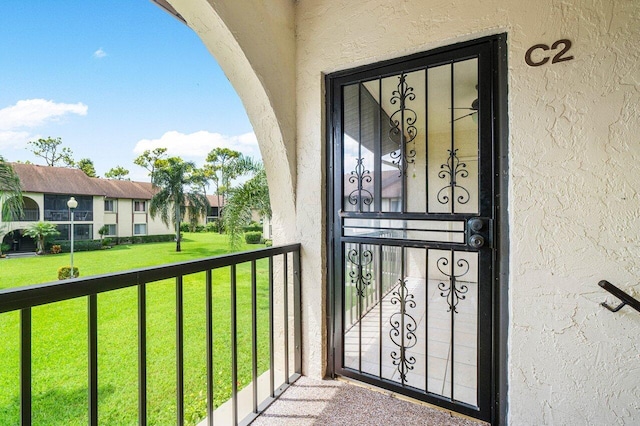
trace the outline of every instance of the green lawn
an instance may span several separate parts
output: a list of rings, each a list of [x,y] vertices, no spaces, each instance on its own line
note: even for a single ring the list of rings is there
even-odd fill
[[[87,425],[87,300],[83,298],[40,307],[33,308],[33,425]],[[130,288],[98,295],[99,393],[99,420],[102,425],[137,425],[137,288]],[[148,423],[158,425],[175,424],[175,280],[168,280],[147,285],[148,383]],[[75,253],[74,262],[82,276],[86,276],[176,262],[228,253],[227,237],[213,233],[185,234],[180,254],[175,252],[175,243],[161,243],[117,246],[109,250]],[[206,408],[205,311],[205,286],[203,273],[184,277],[185,369],[185,416],[188,424],[195,424],[204,417]],[[215,402],[217,407],[229,398],[231,386],[230,359],[230,303],[229,268],[223,268],[213,273]],[[19,317],[17,312],[0,314],[0,425],[19,424]],[[66,253],[29,258],[0,260],[0,289],[57,280],[57,267],[68,265],[70,256]],[[251,333],[250,264],[238,266],[238,294],[239,386],[244,387],[251,379],[250,337]],[[268,298],[267,275],[268,262],[258,261],[258,320],[260,373],[268,369]],[[252,245],[243,249],[256,249],[264,246]]]

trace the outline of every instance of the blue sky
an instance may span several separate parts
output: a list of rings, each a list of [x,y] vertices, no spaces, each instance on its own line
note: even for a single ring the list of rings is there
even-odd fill
[[[3,0],[0,16],[0,154],[10,161],[27,160],[37,164],[44,164],[27,149],[27,142],[42,137],[61,137],[64,145],[72,149],[75,159],[92,158],[100,176],[117,164],[129,169],[133,180],[148,180],[145,170],[133,164],[133,160],[142,150],[160,146],[167,147],[170,153],[202,164],[207,152],[218,146],[227,146],[259,158],[259,150],[243,105],[213,57],[193,31],[148,0]]]

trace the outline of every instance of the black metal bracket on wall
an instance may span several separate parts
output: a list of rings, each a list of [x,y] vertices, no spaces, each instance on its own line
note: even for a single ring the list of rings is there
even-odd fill
[[[600,304],[607,309],[612,312],[617,312],[626,305],[628,305],[640,313],[640,301],[639,301],[633,297],[609,282],[605,280],[601,280],[598,285],[615,296],[622,301],[618,306],[614,307],[610,306],[605,301]]]

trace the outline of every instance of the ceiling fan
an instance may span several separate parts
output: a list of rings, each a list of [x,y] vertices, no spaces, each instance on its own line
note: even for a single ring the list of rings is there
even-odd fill
[[[473,121],[477,124],[478,116],[479,102],[478,98],[477,98],[472,101],[471,106],[466,108],[462,107],[458,107],[450,108],[451,109],[457,109],[470,111],[469,113],[457,118],[453,119],[452,122],[454,122],[470,116],[471,116]],[[475,87],[477,91],[477,84]]]

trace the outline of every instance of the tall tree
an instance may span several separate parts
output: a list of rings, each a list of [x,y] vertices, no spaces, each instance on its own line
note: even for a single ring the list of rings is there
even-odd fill
[[[23,208],[23,203],[21,186],[19,178],[10,164],[0,155],[0,203],[2,206],[1,217],[3,222],[11,221],[22,216]]]
[[[142,167],[148,170],[150,176],[154,176],[153,175],[156,169],[160,168],[166,164],[167,160],[167,148],[156,148],[152,150],[146,150],[139,156],[134,160],[134,164]]]
[[[87,176],[92,177],[98,177],[96,173],[96,172],[94,164],[92,160],[88,158],[83,158],[78,161],[75,165],[78,169],[82,170]]]
[[[73,159],[73,154],[70,148],[61,146],[62,142],[61,138],[53,138],[49,137],[45,139],[41,138],[36,141],[32,141],[28,142],[34,155],[43,158],[48,166],[56,166],[63,165],[67,167],[73,167],[75,163]]]
[[[40,222],[30,224],[24,231],[24,235],[28,236],[32,238],[36,241],[37,249],[37,254],[43,254],[46,240],[61,233],[55,228],[57,227],[53,223],[40,221]]]
[[[205,194],[200,191],[200,185],[194,185],[193,172],[196,168],[194,162],[186,162],[177,157],[170,157],[160,166],[156,165],[152,174],[152,183],[157,187],[158,191],[151,199],[149,211],[152,218],[159,216],[163,223],[169,226],[171,221],[175,226],[176,234],[176,252],[181,251],[180,222],[187,212],[190,219],[207,214],[209,204]]]
[[[222,200],[226,205],[226,199],[228,198],[231,187],[231,181],[253,170],[256,164],[250,157],[243,156],[242,153],[226,148],[219,147],[210,151],[206,159],[207,164],[204,169],[206,174],[213,182],[215,187],[218,204],[218,226],[221,233],[222,231],[221,214],[223,206]]]
[[[128,170],[121,166],[116,166],[105,173],[105,177],[109,179],[124,180],[130,180],[126,177],[129,173],[129,170]]]
[[[265,169],[262,164],[258,164],[256,173],[253,177],[237,188],[232,190],[225,208],[224,222],[226,231],[229,236],[230,245],[233,250],[237,250],[241,247],[243,226],[250,222],[252,211],[257,210],[262,217],[271,217],[271,212],[268,186]]]

